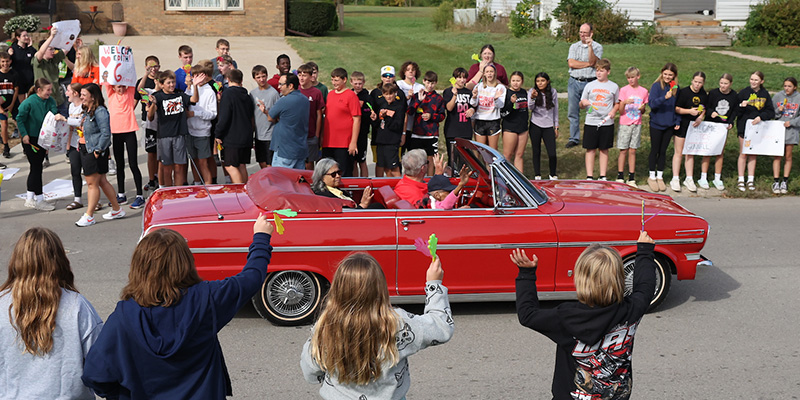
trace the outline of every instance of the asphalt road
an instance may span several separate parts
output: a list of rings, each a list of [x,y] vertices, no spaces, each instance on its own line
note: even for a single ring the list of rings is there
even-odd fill
[[[718,398],[775,399],[799,398],[800,382],[796,371],[800,364],[796,285],[800,280],[796,246],[799,198],[789,197],[757,200],[681,197],[680,203],[707,219],[713,228],[703,254],[713,260],[714,266],[698,270],[696,281],[673,281],[669,296],[657,312],[646,315],[638,331],[634,355],[635,381],[633,399],[713,399]],[[408,399],[548,399],[556,347],[546,338],[518,325],[513,303],[454,304],[456,332],[450,343],[423,351],[411,358],[412,384]],[[141,230],[140,210],[119,221],[100,221],[90,229],[73,226],[81,213],[62,210],[68,201],[58,201],[57,211],[46,213],[25,209],[21,201],[10,196],[24,191],[24,173],[4,183],[0,213],[0,260],[5,263],[19,234],[30,226],[44,225],[59,233],[68,251],[78,288],[91,301],[104,320],[110,313],[127,278],[127,264]],[[286,328],[273,326],[259,318],[248,304],[219,335],[233,382],[235,399],[315,399],[318,386],[305,383],[299,369],[299,352],[309,333],[308,327]],[[45,171],[45,179],[64,174],[50,168]],[[458,268],[444,260],[444,269]],[[421,307],[413,306],[407,309],[421,313]],[[0,279],[5,280],[6,268],[2,268]]]

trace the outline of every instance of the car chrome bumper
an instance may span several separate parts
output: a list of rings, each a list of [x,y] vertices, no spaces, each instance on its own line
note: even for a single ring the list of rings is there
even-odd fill
[[[700,259],[701,257],[702,261],[699,261],[697,264],[698,267],[713,267],[713,262],[705,257],[701,255],[700,254]]]

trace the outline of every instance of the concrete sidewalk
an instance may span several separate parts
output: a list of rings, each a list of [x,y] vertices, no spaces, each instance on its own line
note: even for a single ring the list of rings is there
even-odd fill
[[[183,36],[125,36],[119,44],[130,46],[133,51],[138,77],[143,76],[145,72],[144,59],[150,55],[155,55],[159,58],[162,71],[169,69],[173,71],[182,66],[178,59],[178,47],[185,44],[193,48],[194,56],[194,64],[203,59],[212,59],[218,56],[214,48],[219,37]],[[251,70],[253,66],[260,64],[266,67],[270,77],[276,73],[276,59],[279,54],[289,54],[293,69],[302,64],[302,60],[294,49],[290,47],[283,37],[242,37],[232,36],[226,38],[231,44],[230,54],[237,63],[239,68],[244,74],[244,86],[249,89],[255,88],[256,84],[251,77]],[[110,34],[93,35],[87,34],[82,36],[86,45],[92,44],[98,39],[107,45],[113,45],[119,41],[120,37]]]

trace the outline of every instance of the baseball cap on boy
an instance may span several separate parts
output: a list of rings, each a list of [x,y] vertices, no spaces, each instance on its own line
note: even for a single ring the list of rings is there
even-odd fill
[[[388,66],[383,66],[380,71],[382,77],[395,76],[395,69],[393,66],[387,65]]]
[[[448,191],[449,192],[455,189],[457,185],[453,185],[447,177],[443,175],[435,175],[428,181],[427,186],[428,192],[434,192],[440,190]]]

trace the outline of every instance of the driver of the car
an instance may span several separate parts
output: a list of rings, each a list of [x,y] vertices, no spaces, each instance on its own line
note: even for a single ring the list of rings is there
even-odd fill
[[[424,178],[427,168],[427,155],[424,149],[415,149],[407,152],[402,158],[402,163],[404,175],[399,182],[395,185],[394,190],[400,198],[409,202],[416,208],[429,208],[428,188]],[[439,169],[438,165],[442,163],[437,163],[437,170]],[[439,174],[442,172],[438,171],[435,173]]]

